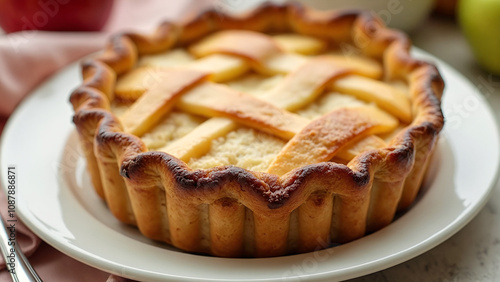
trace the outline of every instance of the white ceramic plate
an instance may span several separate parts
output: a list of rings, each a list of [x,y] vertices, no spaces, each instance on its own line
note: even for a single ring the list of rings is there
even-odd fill
[[[448,123],[444,130],[422,191],[415,205],[388,227],[351,243],[317,252],[284,257],[260,259],[229,259],[187,254],[143,238],[135,228],[120,224],[110,215],[103,202],[94,194],[85,170],[85,162],[78,148],[77,139],[71,120],[72,110],[68,101],[69,92],[80,83],[78,64],[71,65],[46,82],[24,101],[9,121],[2,138],[1,151],[1,175],[5,176],[8,165],[15,164],[18,170],[17,213],[26,224],[45,241],[66,254],[95,267],[133,279],[152,281],[156,280],[187,281],[207,280],[220,281],[281,281],[288,278],[294,281],[326,281],[348,279],[384,269],[412,258],[434,247],[454,234],[475,216],[485,203],[496,179],[499,163],[499,144],[498,127],[487,103],[473,86],[448,66],[437,61],[447,83],[443,105]],[[420,56],[436,60],[420,51],[415,51]],[[3,177],[3,188],[7,184]]]

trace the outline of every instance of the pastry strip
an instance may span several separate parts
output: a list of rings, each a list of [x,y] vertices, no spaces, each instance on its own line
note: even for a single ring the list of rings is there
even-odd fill
[[[335,91],[348,94],[365,101],[373,101],[379,107],[383,109],[397,117],[401,120],[407,123],[411,122],[412,116],[410,102],[408,96],[401,92],[396,88],[377,80],[355,75],[351,75],[335,81],[330,87]]]
[[[331,160],[341,149],[351,142],[370,134],[380,133],[390,131],[397,127],[398,121],[393,117],[373,106],[365,106],[363,107],[344,108],[336,110],[313,121],[289,141],[268,168],[268,172],[273,174],[282,175],[290,171],[294,168]]]
[[[280,34],[272,36],[273,40],[287,53],[296,53],[306,55],[314,55],[324,51],[327,47],[326,41],[313,37],[297,34],[291,33],[289,34]]]
[[[288,112],[278,107],[250,95],[239,92],[222,85],[206,82],[196,87],[182,96],[177,104],[178,107],[185,111],[205,116],[220,117],[226,117],[245,125],[285,139],[290,139],[304,127],[309,123],[308,119],[303,118],[298,115]]]
[[[233,56],[224,54],[212,54],[214,55],[207,56],[186,64],[185,68],[190,69],[202,71],[208,73],[210,73],[209,80],[216,82],[222,82],[230,80],[240,76],[248,71],[249,67],[245,60],[238,57]]]
[[[177,139],[158,150],[161,151],[166,152],[180,159],[185,162],[187,162],[192,158],[199,157],[209,150],[211,145],[212,140],[225,135],[231,131],[237,128],[237,123],[228,118],[215,117],[217,118],[211,118],[198,126],[192,131],[181,138]]]
[[[216,33],[202,40],[190,48],[191,53],[198,57],[202,57],[216,53],[229,54],[239,57],[241,57],[253,62],[259,63],[278,53],[282,53],[282,51],[278,44],[269,36],[257,32],[240,30],[228,30]]]
[[[124,74],[118,79],[114,90],[116,97],[122,100],[127,101],[135,101],[155,83],[162,79],[161,76],[165,73],[162,68],[156,67],[139,67]]]
[[[350,72],[348,68],[338,67],[334,61],[325,56],[321,56],[307,62],[298,69],[286,77],[284,82],[280,84],[265,95],[264,99],[280,107],[289,111],[295,111],[315,100],[323,91],[326,85],[332,81]]]
[[[161,79],[156,83],[150,87],[146,94],[141,96],[124,114],[121,118],[121,121],[125,131],[134,135],[140,136],[146,132],[166,113],[175,105],[176,98],[190,89],[194,85],[200,82],[206,78],[207,74],[202,72],[186,70],[185,71],[177,70],[164,70],[160,77],[165,79]]]

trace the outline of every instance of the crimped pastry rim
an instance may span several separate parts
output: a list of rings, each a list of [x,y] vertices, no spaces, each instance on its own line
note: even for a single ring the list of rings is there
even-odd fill
[[[329,183],[329,179],[338,178],[345,184],[333,186],[321,190],[351,199],[369,192],[374,183],[403,182],[413,171],[416,161],[423,159],[416,177],[419,183],[444,122],[440,106],[440,100],[444,85],[438,71],[433,65],[411,58],[409,52],[411,44],[406,36],[401,33],[386,29],[372,14],[349,11],[331,14],[327,24],[351,26],[349,37],[354,35],[354,27],[360,27],[357,36],[367,36],[370,44],[383,46],[383,63],[396,65],[404,74],[398,73],[394,70],[386,70],[386,75],[395,77],[404,75],[412,91],[414,107],[417,113],[412,124],[397,136],[389,147],[370,151],[357,156],[348,166],[329,162],[310,165],[295,169],[281,177],[264,173],[258,173],[231,166],[192,171],[181,161],[163,152],[146,152],[145,146],[139,138],[123,132],[119,121],[106,109],[109,105],[105,98],[112,99],[112,85],[117,75],[133,67],[139,53],[151,53],[171,47],[175,43],[182,45],[215,30],[215,21],[221,16],[217,11],[208,10],[181,28],[171,23],[163,23],[153,35],[121,34],[114,37],[103,54],[82,64],[84,83],[73,92],[70,99],[75,109],[74,120],[82,140],[92,135],[93,150],[109,152],[117,157],[119,164],[119,172],[127,185],[139,190],[145,177],[156,183],[167,175],[174,179],[181,195],[194,198],[197,192],[211,201],[217,201],[216,195],[224,186],[227,193],[241,202],[255,213],[269,215],[273,213],[289,214],[300,206],[316,191],[308,183],[321,180]],[[240,18],[224,15],[225,23],[220,23],[223,29],[225,24],[239,27],[245,24],[256,29],[262,28],[267,19],[270,29],[283,28],[281,23],[273,23],[270,13],[283,12],[297,22],[289,21],[289,28],[296,32],[307,32],[308,25],[314,26],[315,22],[309,18],[306,9],[297,4],[288,4],[284,6],[266,5]],[[407,208],[414,200],[420,184],[412,186],[407,193],[403,191],[398,203],[398,210]],[[386,219],[379,223],[374,223],[365,230],[376,230],[388,224]],[[359,237],[359,232],[352,234],[347,233],[340,241],[346,242]],[[119,219],[127,223],[138,224],[133,217],[118,215]],[[278,251],[261,256],[280,255]],[[108,158],[102,154],[96,158]],[[341,41],[344,34],[338,34]],[[103,191],[99,194],[106,199]],[[376,37],[370,38],[375,33]]]

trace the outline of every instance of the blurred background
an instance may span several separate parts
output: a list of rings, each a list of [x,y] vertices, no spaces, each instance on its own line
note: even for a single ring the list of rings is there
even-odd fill
[[[330,9],[361,8],[376,14],[390,26],[404,31],[415,37],[424,32],[429,18],[443,18],[458,26],[466,39],[474,58],[482,68],[493,74],[500,75],[500,17],[500,1],[482,0],[352,0],[294,0],[318,9],[326,10]],[[0,26],[5,34],[25,30],[74,31],[116,31],[115,27],[126,28],[134,28],[134,21],[138,18],[142,18],[138,14],[152,11],[144,7],[149,6],[153,8],[157,6],[157,1],[145,0],[80,0],[76,1],[66,0],[0,0]],[[266,1],[262,0],[206,0],[192,1],[182,0],[174,2],[183,2],[193,10],[199,10],[205,7],[214,7],[224,12],[240,13],[250,9]],[[160,20],[157,9],[151,19],[151,27]],[[288,0],[270,0],[280,4]],[[123,7],[137,7],[138,9],[128,9]]]
[[[343,0],[298,0],[318,9],[363,8],[375,13],[390,26],[407,32],[415,46],[446,62],[470,81],[490,104],[493,109],[500,109],[500,0]],[[30,30],[48,30],[61,37],[75,36],[73,31],[83,34],[93,34],[86,39],[97,38],[79,57],[102,47],[109,34],[125,29],[152,30],[165,16],[171,20],[177,20],[189,13],[195,13],[207,7],[217,9],[222,12],[243,12],[254,7],[263,1],[255,0],[98,0],[0,0],[0,61],[7,57],[19,54],[6,47],[16,43],[23,43],[20,33]],[[435,248],[409,261],[382,271],[353,280],[358,282],[365,281],[500,281],[500,222],[499,218],[500,192],[497,185],[487,205],[471,222],[455,235]],[[0,68],[0,95],[9,82],[8,73]],[[28,47],[36,49],[40,41],[30,40]],[[59,62],[57,68],[62,67],[70,61]],[[50,75],[55,69],[43,72],[45,76]],[[33,81],[33,86],[41,81],[42,77]],[[19,60],[7,68],[12,70]],[[8,116],[0,116],[4,123]],[[47,36],[48,40],[54,41],[54,37]],[[496,110],[497,119],[500,115],[500,110]]]

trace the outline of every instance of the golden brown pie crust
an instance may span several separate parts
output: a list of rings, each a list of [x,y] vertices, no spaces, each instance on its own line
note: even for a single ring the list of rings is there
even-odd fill
[[[319,12],[309,10],[297,4],[288,4],[283,6],[265,5],[250,13],[239,16],[223,15],[214,10],[205,12],[183,25],[164,22],[152,35],[125,33],[114,36],[105,50],[95,58],[84,61],[82,65],[83,83],[72,94],[70,99],[75,111],[74,120],[85,155],[89,172],[96,192],[104,199],[112,213],[122,222],[137,226],[144,235],[152,239],[163,241],[185,251],[228,257],[265,257],[312,251],[327,247],[334,243],[344,243],[354,240],[391,223],[397,211],[405,210],[413,203],[420,188],[426,168],[444,122],[439,103],[445,84],[434,65],[412,58],[409,53],[412,44],[407,37],[398,31],[387,29],[379,19],[370,14],[355,11]],[[218,167],[206,170],[192,170],[182,161],[166,153],[149,151],[139,137],[124,132],[122,124],[110,111],[110,102],[113,98],[116,77],[134,68],[139,56],[161,52],[176,46],[183,46],[212,32],[227,29],[243,29],[264,32],[291,32],[323,38],[336,44],[347,42],[359,48],[364,54],[383,61],[385,78],[403,80],[408,83],[412,102],[413,122],[390,141],[388,147],[369,151],[356,157],[346,165],[327,161],[298,168],[281,176],[263,172],[255,172],[232,166]]]

